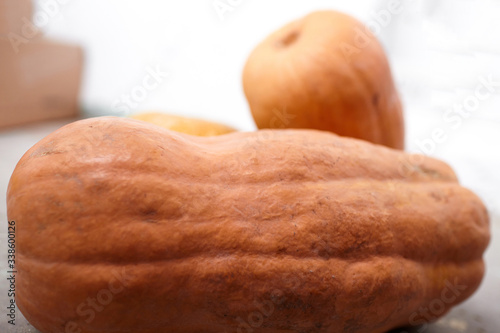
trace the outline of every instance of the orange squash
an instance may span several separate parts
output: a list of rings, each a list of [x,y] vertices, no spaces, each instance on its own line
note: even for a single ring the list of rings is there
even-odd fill
[[[236,131],[236,130],[228,126],[221,124],[200,119],[186,117],[156,112],[142,112],[130,116],[130,118],[145,121],[156,125],[162,127],[179,132],[199,136],[212,136],[230,133]]]
[[[317,130],[267,130],[203,138],[176,133],[138,120],[106,117],[79,121],[65,126],[40,141],[21,158],[12,175],[7,194],[8,218],[17,224],[17,305],[29,322],[43,333],[78,332],[82,333],[235,332],[349,332],[378,333],[398,326],[436,319],[477,290],[484,273],[483,253],[489,241],[489,214],[478,197],[459,185],[452,169],[438,160],[423,156],[410,174],[400,170],[414,159],[402,152]],[[434,309],[439,302],[439,312],[420,313],[422,308]]]
[[[255,48],[248,59],[243,72],[243,87],[254,119],[258,128],[307,128],[331,131],[339,135],[357,138],[399,149],[404,149],[404,123],[401,103],[394,84],[389,64],[383,49],[376,37],[361,23],[352,17],[336,11],[318,11],[290,23],[273,33]]]

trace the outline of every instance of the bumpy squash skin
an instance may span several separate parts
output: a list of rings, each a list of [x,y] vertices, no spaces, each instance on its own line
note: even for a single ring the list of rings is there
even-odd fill
[[[18,268],[16,302],[23,314],[42,333],[77,332],[88,333],[229,332],[363,332],[377,333],[424,319],[413,314],[441,297],[447,282],[466,286],[442,311],[424,320],[437,318],[477,290],[484,273],[482,254],[489,241],[489,221],[487,211],[477,196],[459,185],[453,172],[445,163],[423,156],[411,173],[400,172],[402,164],[412,159],[410,155],[358,140],[342,138],[330,133],[308,130],[272,130],[205,138],[183,135],[135,120],[105,117],[74,122],[47,136],[25,154],[14,171],[8,189],[8,218],[17,222]]]
[[[404,123],[402,107],[385,53],[377,38],[360,22],[350,16],[334,11],[319,11],[310,14],[285,26],[272,34],[259,44],[251,53],[245,66],[242,77],[244,90],[251,111],[258,128],[307,128],[331,131],[339,135],[357,138],[399,149],[404,149]]]
[[[200,119],[186,117],[156,112],[142,112],[130,116],[130,118],[144,121],[178,132],[199,136],[213,136],[227,134],[236,131],[235,129],[225,125]]]

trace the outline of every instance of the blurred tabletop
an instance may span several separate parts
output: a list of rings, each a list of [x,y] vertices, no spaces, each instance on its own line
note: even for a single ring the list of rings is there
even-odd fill
[[[480,288],[470,299],[458,306],[436,323],[426,326],[395,330],[393,333],[405,332],[410,333],[421,332],[434,333],[449,333],[468,332],[472,333],[499,332],[500,322],[500,239],[500,213],[499,201],[495,194],[498,190],[498,174],[496,179],[489,179],[488,172],[497,174],[500,169],[493,161],[474,161],[458,156],[448,156],[447,160],[457,171],[461,180],[465,180],[464,186],[470,187],[485,200],[491,214],[492,240],[486,254],[487,270],[486,276]],[[25,151],[46,135],[70,121],[69,120],[44,123],[0,131],[0,219],[7,222],[6,205],[6,190],[10,176],[16,164]],[[38,332],[25,320],[20,312],[16,311],[16,327],[7,323],[6,308],[8,304],[6,276],[7,278],[7,226],[1,227],[0,240],[1,265],[0,302],[1,311],[0,322],[0,332]],[[482,136],[486,130],[484,126],[479,126],[477,135]],[[496,143],[500,142],[500,132],[491,128],[492,132],[498,132]],[[497,123],[495,128],[499,128]]]

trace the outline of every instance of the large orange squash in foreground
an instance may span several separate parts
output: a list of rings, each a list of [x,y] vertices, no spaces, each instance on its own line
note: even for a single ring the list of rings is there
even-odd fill
[[[8,190],[8,218],[17,222],[17,283],[16,298],[19,309],[34,326],[44,333],[77,332],[87,333],[252,332],[382,332],[400,325],[420,323],[444,315],[452,306],[466,299],[478,288],[484,272],[482,255],[489,241],[488,214],[477,196],[459,185],[452,170],[440,161],[422,156],[418,165],[412,165],[410,155],[358,140],[341,138],[328,132],[305,130],[272,130],[204,138],[180,134],[136,120],[106,117],[75,122],[44,138],[24,155],[13,173]]]
[[[343,136],[355,137],[401,150],[404,146],[404,125],[401,103],[393,81],[390,68],[384,51],[377,39],[362,23],[347,15],[333,11],[321,11],[312,13],[303,18],[290,23],[272,34],[254,49],[248,59],[243,72],[243,87],[253,116],[258,128],[309,128],[331,131]]]

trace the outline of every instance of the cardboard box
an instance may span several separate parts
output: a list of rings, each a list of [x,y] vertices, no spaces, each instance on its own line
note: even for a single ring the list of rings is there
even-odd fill
[[[40,39],[31,41],[20,46],[17,54],[13,49],[11,43],[7,40],[0,40],[0,127],[4,127],[42,120],[78,116],[78,98],[81,78],[83,59],[83,53],[79,47],[62,44],[46,40]]]
[[[7,38],[9,33],[14,33],[23,36],[23,26],[24,28],[27,22],[32,22],[33,10],[32,0],[0,0],[0,36],[3,39]]]

